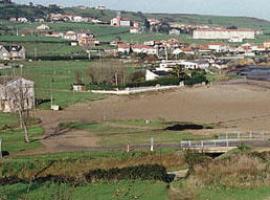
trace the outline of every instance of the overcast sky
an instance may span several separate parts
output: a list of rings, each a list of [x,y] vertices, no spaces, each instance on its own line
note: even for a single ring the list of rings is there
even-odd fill
[[[47,5],[53,3],[66,6],[77,5],[93,6],[100,5],[104,5],[108,8],[119,10],[128,10],[135,11],[152,12],[175,13],[181,13],[204,14],[216,15],[237,16],[246,16],[262,18],[270,20],[270,4],[269,0],[32,0],[33,3],[43,4]],[[28,3],[30,0],[14,0],[14,2],[21,3]]]

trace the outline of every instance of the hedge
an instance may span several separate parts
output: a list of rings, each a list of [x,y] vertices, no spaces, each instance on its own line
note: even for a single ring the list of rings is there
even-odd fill
[[[139,165],[137,166],[133,166],[122,168],[114,168],[107,170],[101,169],[93,170],[84,175],[86,176],[85,177],[88,182],[92,182],[100,180],[108,180],[106,181],[117,180],[130,179],[135,180],[133,179],[148,180],[153,180],[168,181],[167,175],[165,167],[158,165]]]

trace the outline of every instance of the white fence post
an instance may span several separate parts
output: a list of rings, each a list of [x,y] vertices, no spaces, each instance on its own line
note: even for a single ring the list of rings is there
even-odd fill
[[[154,139],[153,136],[150,140],[151,148],[150,146],[150,151],[154,152],[152,151],[154,151]]]
[[[202,139],[201,144],[201,148],[203,148],[204,147],[204,143]]]

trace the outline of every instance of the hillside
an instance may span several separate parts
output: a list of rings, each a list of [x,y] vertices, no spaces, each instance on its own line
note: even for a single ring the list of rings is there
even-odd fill
[[[220,16],[206,15],[186,14],[169,14],[157,13],[153,13],[151,14],[144,14],[148,17],[154,17],[158,19],[163,20],[162,19],[167,21],[178,22],[189,24],[204,24],[213,25],[230,26],[234,25],[235,26],[247,28],[265,29],[265,28],[270,26],[270,22],[266,20],[256,18],[248,17],[240,17]]]
[[[261,29],[270,32],[270,22],[266,20],[248,17],[237,17],[215,16],[207,15],[185,14],[176,14],[154,13],[146,13],[136,12],[122,11],[121,13],[123,17],[142,22],[146,18],[156,18],[165,21],[176,22],[190,24],[204,24],[213,25],[232,26],[232,25],[240,27],[249,28]],[[18,4],[6,5],[0,5],[1,10],[0,15],[0,19],[8,19],[11,17],[26,17],[30,19],[39,18],[41,17],[46,18],[49,13],[62,13],[78,15],[95,18],[108,22],[116,15],[118,11],[112,10],[99,10],[92,8],[85,8],[75,7],[61,8],[57,6],[51,6],[47,7],[43,6],[17,5]]]

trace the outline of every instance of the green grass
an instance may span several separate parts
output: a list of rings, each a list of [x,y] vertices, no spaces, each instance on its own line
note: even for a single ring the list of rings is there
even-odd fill
[[[103,95],[93,94],[89,92],[79,93],[71,91],[71,86],[76,80],[75,75],[77,72],[81,74],[83,82],[88,83],[90,79],[87,75],[87,68],[96,64],[94,62],[84,61],[35,61],[33,62],[23,62],[24,66],[23,71],[23,76],[28,79],[33,80],[35,84],[36,99],[43,99],[50,100],[51,93],[50,90],[52,87],[53,103],[65,107],[71,105],[75,103],[80,102],[91,100],[96,100],[100,99],[104,97]],[[12,75],[14,72],[14,70],[3,70],[1,75]],[[50,106],[50,102],[41,104],[40,108],[47,108]],[[20,74],[20,69],[15,69],[15,74]]]
[[[47,182],[44,184],[34,184],[30,185],[29,192],[27,192],[29,185],[20,183],[14,185],[2,186],[0,190],[0,199],[24,199],[33,200],[40,199],[38,200],[53,199],[64,199],[83,200],[87,199],[96,200],[103,200],[107,199],[116,200],[126,200],[130,199],[151,200],[153,199],[158,200],[167,200],[167,191],[165,183],[149,181],[119,181],[121,182],[105,183],[94,183],[76,187],[66,184],[60,184]]]
[[[252,189],[234,188],[205,188],[200,192],[199,197],[200,200],[217,200],[215,199],[222,200],[264,200],[269,199],[270,195],[270,187],[261,187]]]
[[[41,146],[41,144],[39,140],[39,138],[43,133],[43,129],[40,127],[36,125],[35,126],[31,126],[29,129],[29,133],[30,143],[28,143],[28,144],[24,142],[24,138],[23,131],[20,129],[14,129],[4,130],[0,131],[0,137],[2,140],[2,150],[7,151],[12,154],[15,153],[22,152],[20,151],[32,150]]]
[[[194,135],[186,131],[167,131],[163,129],[175,123],[167,123],[159,121],[153,121],[149,124],[144,124],[143,120],[133,120],[131,121],[119,121],[99,123],[84,123],[76,122],[64,124],[63,127],[68,127],[73,129],[86,130],[89,134],[98,137],[100,146],[116,146],[130,144],[146,144],[150,143],[150,139],[154,138],[155,143],[180,143],[181,140],[193,140],[206,139],[211,137],[204,135]]]
[[[0,130],[9,127],[16,127],[18,124],[18,119],[16,114],[4,113],[0,112]]]

